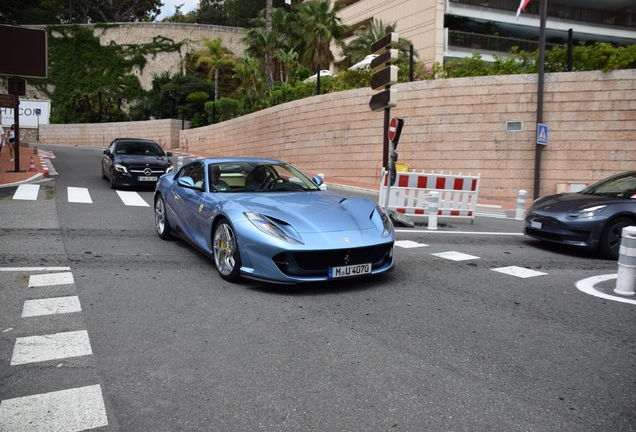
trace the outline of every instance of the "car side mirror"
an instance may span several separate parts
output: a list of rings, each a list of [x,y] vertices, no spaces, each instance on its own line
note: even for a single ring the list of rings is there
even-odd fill
[[[173,156],[172,152],[166,152],[167,157],[172,157]]]
[[[320,176],[317,175],[311,178],[314,183],[315,184],[320,187],[323,183],[323,178]]]
[[[190,177],[182,177],[178,178],[177,183],[178,185],[183,187],[195,189],[196,188],[193,179]]]
[[[103,151],[103,154],[106,155],[110,155],[111,153],[109,149],[107,149]]]

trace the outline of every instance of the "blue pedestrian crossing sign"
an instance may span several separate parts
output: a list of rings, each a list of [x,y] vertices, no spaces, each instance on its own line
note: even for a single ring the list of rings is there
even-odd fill
[[[547,145],[548,139],[548,126],[544,124],[539,123],[537,129],[537,144],[543,145]]]

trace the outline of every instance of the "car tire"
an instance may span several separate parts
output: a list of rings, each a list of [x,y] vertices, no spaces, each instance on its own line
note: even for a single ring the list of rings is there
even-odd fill
[[[624,227],[635,225],[634,221],[626,217],[619,217],[610,221],[604,228],[599,241],[599,253],[605,258],[614,260],[618,259],[619,252],[622,232]]]
[[[111,189],[116,189],[116,187],[114,181],[114,177],[112,174],[109,179],[109,184]]]
[[[164,199],[161,195],[157,195],[155,199],[155,224],[157,233],[159,237],[164,240],[168,240],[173,238],[169,222],[167,218],[166,207]]]
[[[239,279],[241,263],[238,242],[234,229],[227,219],[222,219],[216,224],[213,235],[212,245],[215,265],[222,279],[230,282],[234,282]]]
[[[102,179],[104,180],[108,178],[105,173],[103,166],[102,164],[102,171],[101,169],[102,175]]]

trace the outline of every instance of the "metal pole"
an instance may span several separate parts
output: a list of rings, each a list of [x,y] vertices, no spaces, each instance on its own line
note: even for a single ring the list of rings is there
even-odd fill
[[[409,76],[409,80],[410,82],[414,81],[414,46],[412,45],[410,45],[410,61]]]
[[[540,24],[539,47],[538,72],[538,84],[537,107],[537,125],[543,122],[543,103],[544,81],[545,44],[546,38],[547,4],[547,0],[541,0],[541,17]],[[539,198],[540,194],[541,153],[543,145],[537,144],[535,142],[535,161],[534,184],[534,199]]]
[[[317,67],[317,80],[316,91],[316,95],[320,95],[320,64],[318,64]]]
[[[573,29],[569,29],[568,32],[568,44],[567,63],[568,71],[572,72],[572,63],[573,43]]]

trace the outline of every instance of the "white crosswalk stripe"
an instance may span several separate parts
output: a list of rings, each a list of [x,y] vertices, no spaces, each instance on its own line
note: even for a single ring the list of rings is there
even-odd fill
[[[17,200],[37,200],[38,194],[41,185],[29,184],[22,184],[18,186],[18,187],[12,199]]]
[[[91,198],[90,194],[87,188],[71,187],[67,187],[68,197],[68,201],[78,203],[91,203],[93,202]]]
[[[103,427],[108,425],[107,417],[101,389],[99,385],[88,386],[4,400],[0,405],[0,430],[5,431],[80,431]]]
[[[17,365],[59,359],[89,355],[93,354],[92,353],[87,331],[86,330],[75,331],[38,336],[17,338],[16,341],[10,365]]]
[[[149,204],[144,201],[142,197],[136,192],[124,191],[119,191],[118,189],[117,193],[126,206],[140,206],[149,207]]]
[[[77,312],[82,311],[78,296],[69,296],[67,297],[62,297],[31,300],[27,300],[24,304],[22,318],[29,317]]]
[[[97,384],[5,399],[0,401],[0,432],[9,431],[76,431],[93,429],[109,426],[101,386]],[[92,350],[87,330],[76,330],[16,338],[9,366],[18,366],[92,355]],[[82,311],[78,296],[68,296],[25,300],[21,317],[36,326],[39,321],[36,317],[77,313]],[[4,267],[1,271],[48,271],[54,273],[30,274],[28,286],[36,293],[38,288],[43,287],[75,283],[69,267],[10,267]],[[8,333],[13,327],[3,330]],[[41,369],[32,369],[37,373]]]

